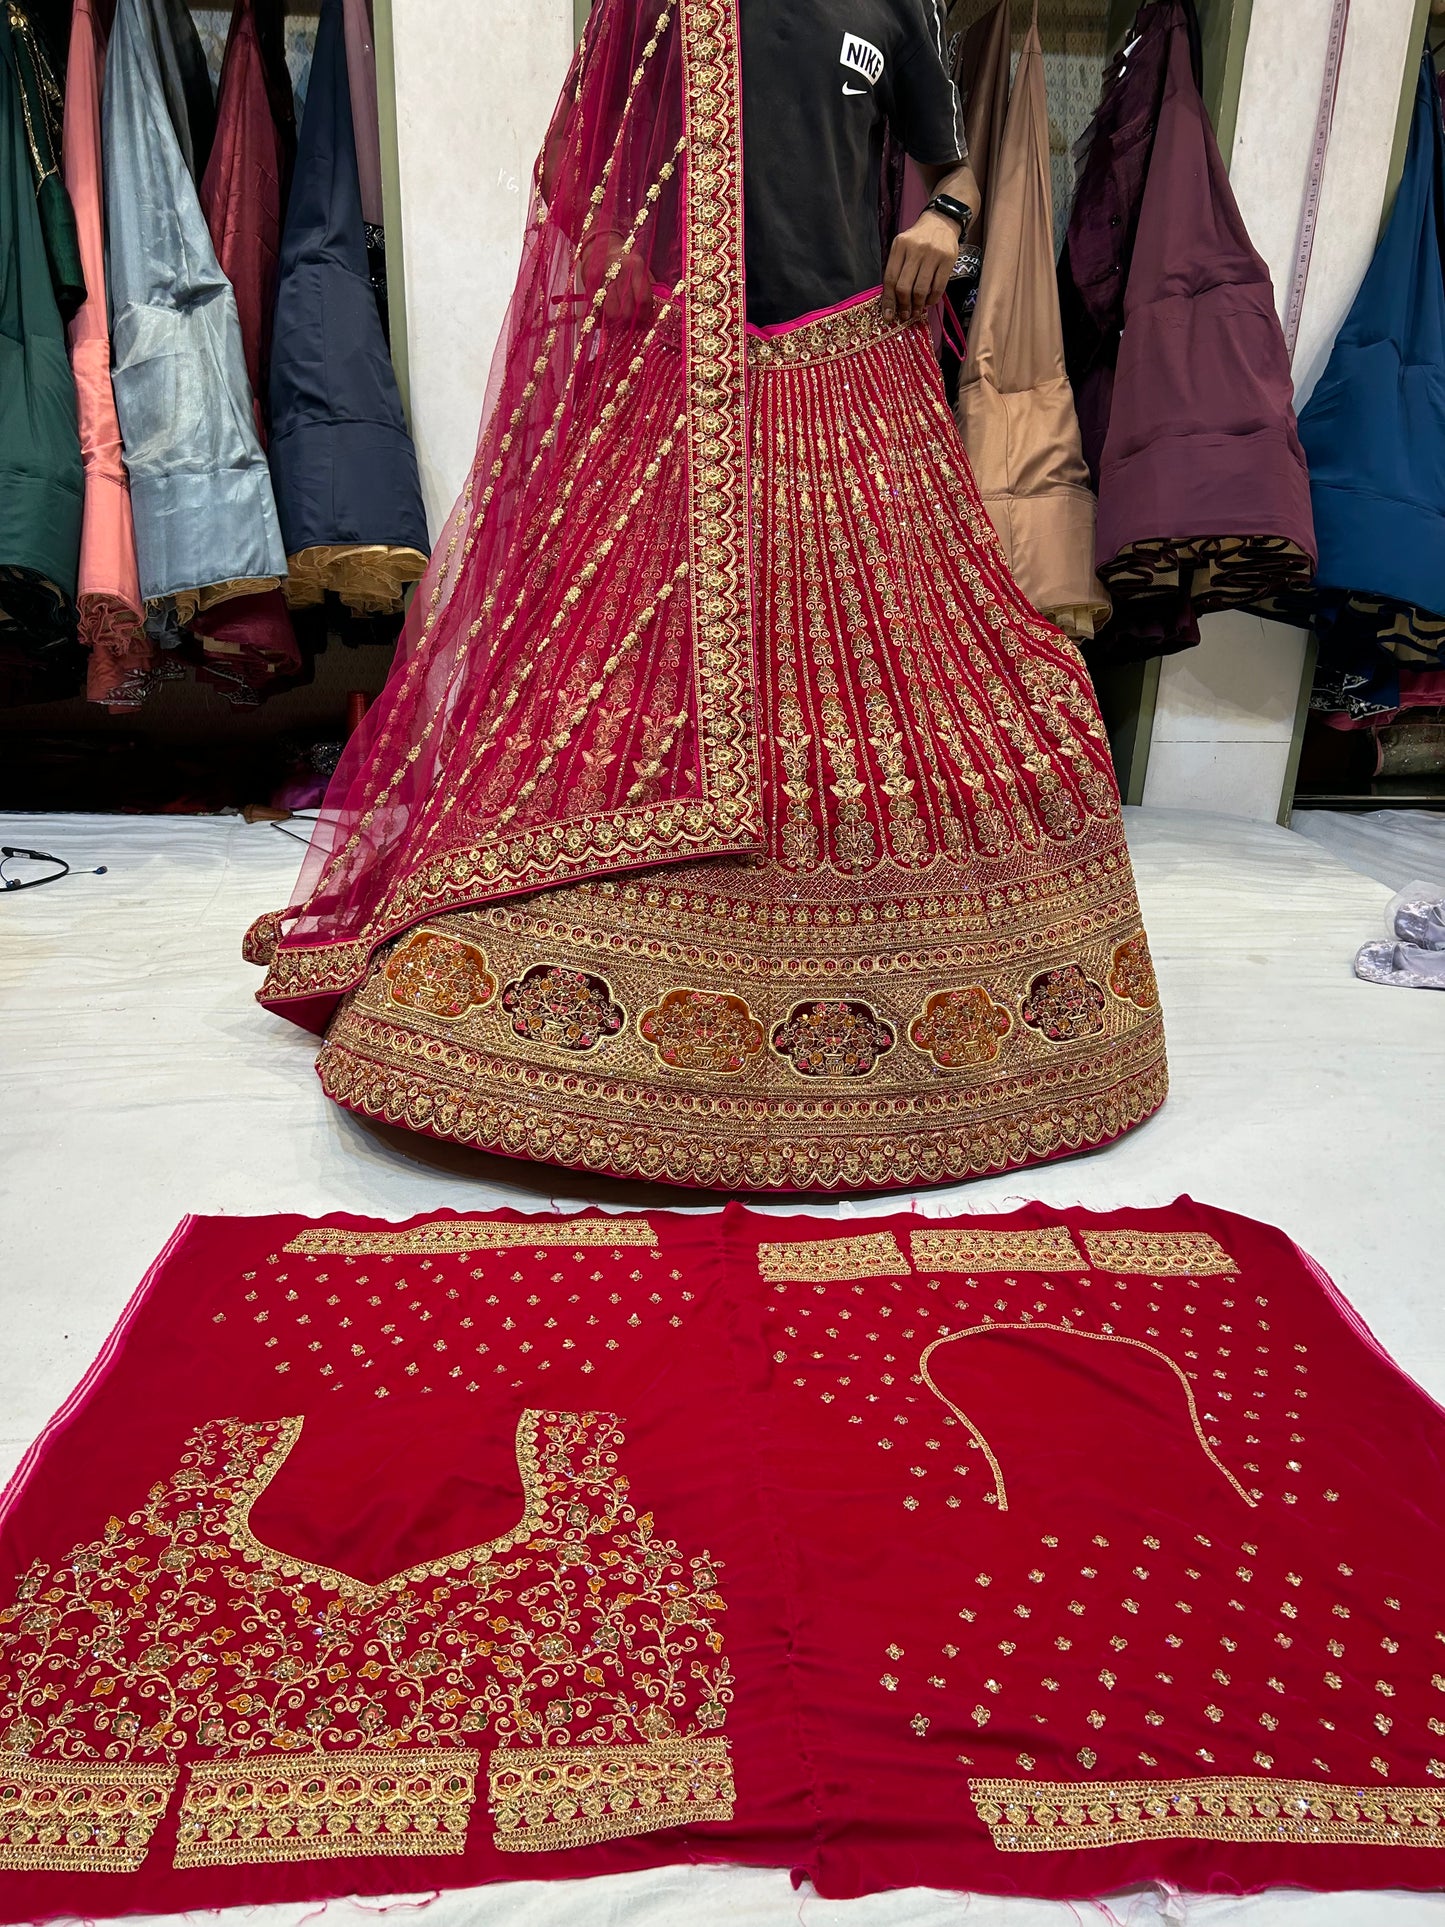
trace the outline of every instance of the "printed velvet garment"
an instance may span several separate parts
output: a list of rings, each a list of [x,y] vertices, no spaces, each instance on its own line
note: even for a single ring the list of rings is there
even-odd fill
[[[274,587],[286,571],[266,459],[257,440],[235,296],[217,260],[197,194],[215,124],[195,27],[181,0],[118,0],[107,60],[103,114],[107,247],[114,391],[129,475],[142,592],[148,602],[173,598],[182,620],[232,595]]]
[[[69,342],[84,467],[84,484],[77,599],[79,641],[89,650],[86,690],[89,699],[119,709],[140,706],[155,674],[156,648],[145,631],[129,487],[111,377],[111,350],[105,266],[101,107],[110,7],[102,0],[75,0],[69,43],[63,140],[64,174],[76,215],[87,297],[70,323]]]
[[[193,1219],[175,1237],[80,1388],[28,1456],[0,1509],[0,1920],[115,1915],[582,1875],[700,1859],[784,1867],[835,1898],[909,1885],[1086,1898],[1158,1880],[1197,1890],[1435,1888],[1445,1829],[1441,1411],[1393,1367],[1320,1271],[1279,1232],[1182,1200],[1158,1210],[825,1220],[746,1213],[436,1218],[399,1226],[357,1220]]]
[[[1048,115],[1042,48],[1035,16],[1022,45],[987,197],[990,231],[959,386],[956,416],[976,483],[1017,587],[1043,615],[1077,638],[1088,638],[1108,614],[1108,599],[1093,571],[1095,504],[1082,452],[1072,390],[1066,373],[1054,258]],[[1003,40],[1002,72],[1007,75],[1007,39]]]
[[[290,573],[286,593],[294,606],[318,602],[329,589],[358,612],[398,610],[403,587],[423,575],[429,546],[415,457],[369,275],[348,68],[342,0],[324,0],[301,129],[296,169],[284,230],[270,379],[271,463]]]
[[[1102,724],[1077,648],[1037,615],[1011,578],[956,435],[926,331],[884,323],[875,291],[775,328],[745,324],[736,15],[727,0],[625,3],[595,14],[543,150],[524,259],[472,475],[411,612],[396,673],[338,766],[293,906],[254,931],[251,955],[271,966],[262,1001],[328,1036],[319,1064],[327,1093],[362,1114],[517,1156],[680,1183],[790,1189],[899,1185],[969,1176],[1101,1145],[1152,1113],[1166,1092],[1162,1028]],[[834,61],[819,88],[861,86]],[[698,124],[710,129],[704,157],[686,144]]]
[[[1321,641],[1320,707],[1398,708],[1400,665],[1432,665],[1445,659],[1445,472],[1440,453],[1445,433],[1445,137],[1433,63],[1427,49],[1419,73],[1404,174],[1387,229],[1300,421],[1321,548],[1314,619]]]

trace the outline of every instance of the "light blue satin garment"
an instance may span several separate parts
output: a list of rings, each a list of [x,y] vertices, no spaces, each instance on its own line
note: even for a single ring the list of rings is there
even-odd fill
[[[266,457],[257,441],[235,296],[217,261],[187,159],[192,135],[178,136],[165,77],[178,68],[176,36],[195,31],[183,5],[174,0],[119,0],[107,56],[103,117],[103,147],[114,390],[131,490],[142,593],[148,601],[225,582],[285,577],[286,563]]]

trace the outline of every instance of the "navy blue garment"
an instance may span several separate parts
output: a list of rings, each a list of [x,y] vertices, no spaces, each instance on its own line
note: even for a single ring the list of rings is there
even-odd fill
[[[304,552],[353,545],[381,545],[425,559],[429,543],[415,457],[369,277],[344,40],[343,0],[323,0],[283,237],[270,375],[271,467],[281,526],[294,583],[308,578]],[[350,601],[345,568],[326,569],[324,583]],[[422,572],[418,566],[400,573],[411,580]]]
[[[1445,604],[1445,134],[1433,63],[1427,50],[1421,64],[1405,170],[1391,218],[1316,389],[1298,422],[1308,461],[1319,556],[1317,582],[1326,617],[1348,592],[1358,613],[1362,599],[1378,602],[1378,642],[1409,663],[1439,658]]]

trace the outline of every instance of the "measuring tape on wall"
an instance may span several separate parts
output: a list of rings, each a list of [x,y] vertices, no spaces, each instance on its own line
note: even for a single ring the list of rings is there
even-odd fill
[[[1284,329],[1287,351],[1292,361],[1296,347],[1316,231],[1326,159],[1335,108],[1349,13],[1350,0],[1333,0],[1323,77],[1309,161],[1305,197],[1288,298]]]

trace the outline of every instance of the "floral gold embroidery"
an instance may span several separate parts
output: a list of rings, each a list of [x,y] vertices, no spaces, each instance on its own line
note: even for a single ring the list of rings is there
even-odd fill
[[[1088,977],[1079,964],[1070,963],[1034,977],[1022,1006],[1023,1021],[1051,1042],[1068,1042],[1100,1032],[1104,1027],[1105,994],[1101,986]]]
[[[734,1692],[719,1623],[718,1563],[705,1552],[688,1557],[634,1506],[618,1459],[623,1433],[606,1412],[524,1411],[517,1430],[524,1517],[504,1536],[423,1563],[373,1585],[262,1544],[249,1527],[252,1504],[281,1468],[302,1421],[212,1421],[194,1432],[176,1474],[151,1487],[142,1506],[54,1566],[39,1560],[21,1577],[16,1602],[0,1610],[0,1732],[27,1756],[0,1772],[0,1827],[30,1824],[27,1808],[71,1774],[82,1839],[103,1802],[90,1788],[132,1787],[130,1808],[112,1796],[136,1853],[181,1764],[193,1769],[181,1850],[197,1864],[453,1849],[437,1843],[465,1823],[479,1746],[541,1750],[652,1746],[719,1734]],[[64,1828],[13,1841],[63,1855]],[[265,1639],[234,1638],[226,1622],[265,1625]],[[233,1810],[249,1817],[232,1834],[222,1830]],[[150,1754],[144,1769],[117,1754]]]
[[[595,974],[540,963],[528,969],[519,980],[507,984],[502,996],[502,1007],[510,1014],[512,1032],[530,1042],[575,1052],[588,1051],[623,1029],[624,1015],[605,980]]]
[[[1189,1277],[1236,1274],[1237,1266],[1221,1245],[1209,1234],[1180,1232],[1164,1233],[1141,1231],[1084,1231],[1080,1234],[1093,1266],[1127,1273]]]
[[[994,1847],[1008,1853],[1112,1846],[1150,1839],[1179,1838],[1244,1843],[1445,1847],[1445,1789],[1414,1787],[1377,1792],[1325,1782],[1245,1777],[1205,1777],[1174,1780],[1068,1783],[973,1779],[968,1783],[978,1816],[990,1828]]]
[[[877,1232],[857,1236],[760,1244],[757,1251],[761,1279],[770,1282],[824,1282],[908,1275],[912,1270],[893,1233]]]
[[[1050,1271],[1084,1272],[1088,1268],[1067,1227],[1061,1226],[1034,1231],[1001,1231],[961,1227],[914,1231],[911,1236],[913,1258],[920,1269],[963,1272]]]
[[[798,367],[833,361],[873,346],[899,333],[907,324],[884,319],[878,297],[873,296],[799,326],[791,326],[774,334],[750,333],[747,344],[748,367],[755,371]]]
[[[361,1856],[459,1854],[465,1850],[468,1819],[475,1797],[479,1757],[472,1749],[397,1749],[392,1751],[289,1755],[272,1753],[249,1756],[241,1763],[194,1767],[181,1806],[174,1863],[177,1868],[248,1865]]]
[[[0,1871],[134,1872],[142,1865],[152,1834],[164,1814],[179,1773],[174,1765],[98,1760],[29,1759],[0,1751]]]
[[[774,1049],[789,1061],[798,1074],[807,1077],[861,1077],[872,1071],[880,1058],[895,1045],[895,1031],[864,1002],[849,1000],[821,1000],[794,1006],[786,1020],[775,1028],[771,1041]]]
[[[944,1069],[971,1068],[997,1058],[1002,1041],[1013,1027],[1009,1012],[993,1001],[985,987],[975,985],[934,994],[927,1001],[922,1014],[913,1020],[908,1033],[911,1042]]]
[[[1118,997],[1142,1009],[1154,1009],[1159,1003],[1158,987],[1146,934],[1142,931],[1114,948],[1108,988]]]
[[[665,993],[659,1005],[644,1011],[639,1021],[639,1031],[654,1048],[660,1060],[675,1069],[738,1073],[764,1048],[764,1030],[741,996],[678,987]]]
[[[406,939],[388,958],[384,969],[390,997],[395,1004],[445,1018],[458,1018],[475,1006],[484,1006],[496,992],[496,979],[488,969],[485,954],[479,947],[434,931],[420,931]]]
[[[494,1750],[489,1763],[490,1800],[496,1824],[494,1843],[503,1851],[550,1851],[670,1827],[726,1821],[732,1818],[735,1795],[728,1741],[718,1737],[664,1741],[640,1746],[529,1749],[512,1747]]]
[[[465,1254],[475,1251],[537,1248],[583,1249],[621,1247],[657,1247],[657,1233],[645,1218],[617,1216],[612,1218],[579,1220],[540,1214],[531,1220],[516,1222],[485,1220],[439,1220],[396,1231],[371,1230],[361,1231],[323,1225],[300,1233],[282,1248],[287,1255],[328,1256],[368,1256]]]

